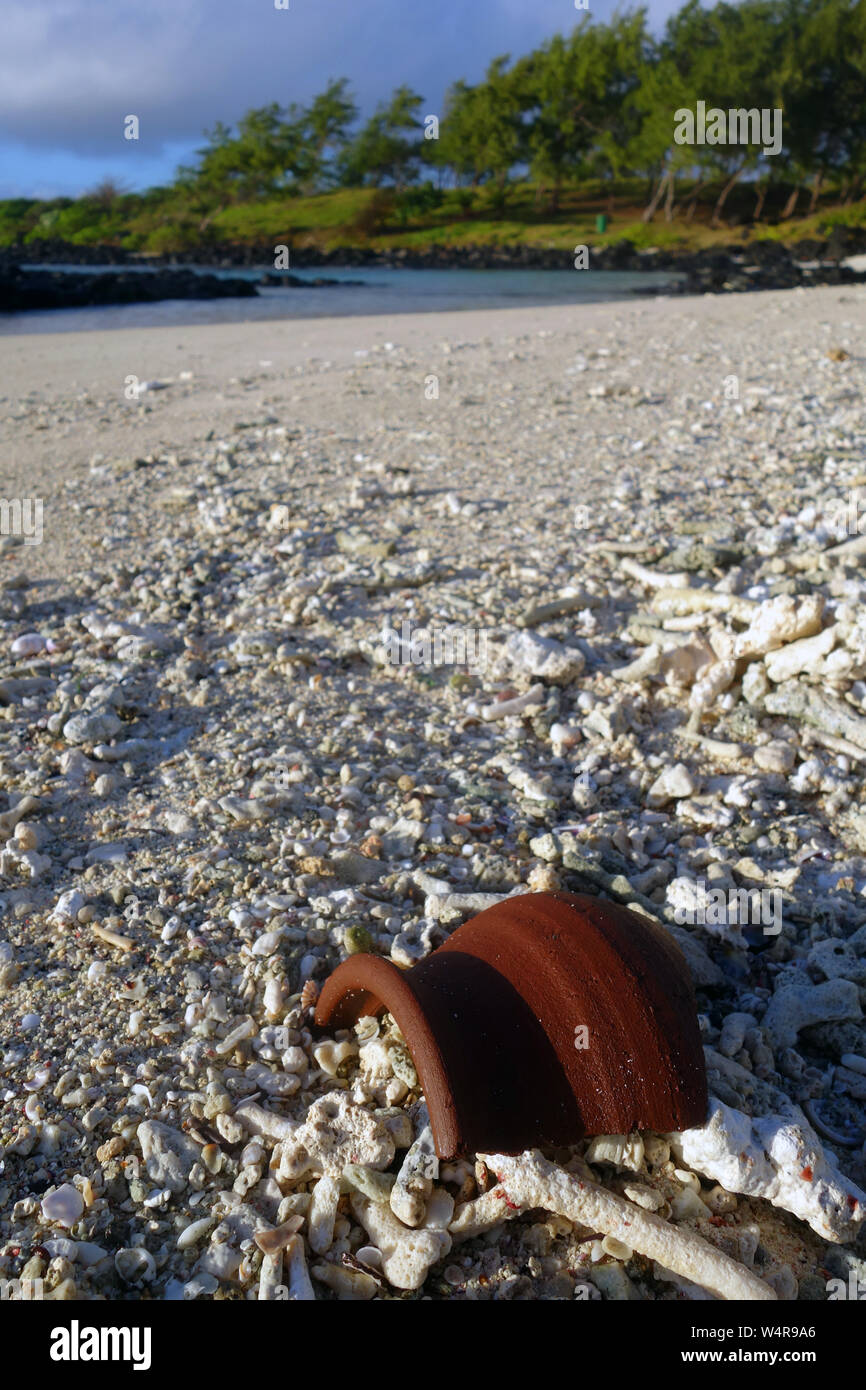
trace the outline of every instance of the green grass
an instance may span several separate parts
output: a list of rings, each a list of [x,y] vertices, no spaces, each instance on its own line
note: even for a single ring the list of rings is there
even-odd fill
[[[0,247],[53,236],[75,245],[112,245],[139,252],[195,254],[196,250],[219,243],[263,247],[286,244],[293,250],[315,247],[324,251],[360,247],[379,250],[477,246],[554,248],[570,253],[577,244],[607,245],[625,239],[640,247],[693,249],[762,237],[787,242],[826,236],[834,226],[866,227],[866,199],[845,208],[828,193],[814,214],[775,222],[787,191],[779,189],[762,223],[751,222],[755,194],[747,185],[734,190],[726,209],[732,224],[709,225],[715,192],[702,189],[692,222],[682,216],[692,190],[685,182],[678,187],[677,217],[667,223],[660,211],[650,224],[641,219],[647,191],[644,180],[623,180],[615,186],[597,181],[562,190],[557,208],[531,184],[512,184],[502,193],[494,188],[444,190],[417,187],[397,196],[392,190],[342,189],[307,197],[276,198],[217,209],[195,208],[180,191],[166,187],[141,195],[124,194],[106,206],[93,198],[0,201]],[[599,212],[611,217],[605,234],[595,231]]]

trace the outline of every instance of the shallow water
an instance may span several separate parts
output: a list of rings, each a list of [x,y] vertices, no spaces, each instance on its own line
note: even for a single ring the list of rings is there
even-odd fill
[[[512,269],[417,269],[374,266],[366,267],[313,268],[290,273],[310,281],[321,275],[343,282],[360,281],[365,283],[303,288],[260,287],[258,299],[175,300],[110,306],[29,311],[15,314],[0,314],[0,335],[40,332],[80,331],[301,318],[447,311],[569,303],[591,303],[632,297],[634,290],[655,289],[661,292],[678,277],[672,272]],[[259,281],[263,268],[209,271],[218,275]],[[75,269],[107,272],[116,266],[81,267]],[[41,266],[45,269],[71,269],[64,266]],[[148,274],[146,268],[127,267]]]

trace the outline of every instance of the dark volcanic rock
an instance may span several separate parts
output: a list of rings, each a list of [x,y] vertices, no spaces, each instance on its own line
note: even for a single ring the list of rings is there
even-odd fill
[[[16,312],[35,309],[84,307],[172,299],[205,299],[231,297],[249,297],[258,294],[255,286],[247,280],[222,278],[189,270],[124,270],[90,273],[82,271],[23,270],[13,263],[0,269],[0,312]]]
[[[0,251],[0,310],[106,304],[170,298],[198,298],[256,294],[255,283],[197,274],[175,256],[140,257],[108,247],[78,247],[47,241]],[[865,229],[836,226],[826,241],[806,240],[791,246],[767,237],[690,252],[664,248],[639,249],[626,239],[589,248],[589,265],[592,270],[675,271],[680,279],[632,292],[642,294],[672,293],[683,294],[718,293],[862,282],[866,276],[838,263],[866,249]],[[572,269],[574,249],[516,245],[471,245],[394,248],[382,252],[364,246],[342,247],[329,251],[304,246],[291,254],[294,271],[331,266],[380,266],[434,269]],[[273,271],[273,245],[217,244],[191,252],[198,266],[258,268],[260,285],[278,288],[319,287],[365,283],[318,276],[311,278]],[[116,272],[99,273],[20,270],[20,263],[37,264],[41,261],[66,264],[116,264]]]

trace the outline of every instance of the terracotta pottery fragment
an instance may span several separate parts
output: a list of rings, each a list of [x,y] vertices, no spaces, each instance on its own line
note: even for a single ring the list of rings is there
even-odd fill
[[[438,950],[406,971],[381,956],[357,953],[342,963],[324,985],[314,1017],[318,1027],[348,1028],[362,1016],[389,1011],[406,1039],[427,1101],[437,1154],[442,1158],[476,1152],[518,1153],[530,1147],[572,1144],[587,1134],[682,1130],[705,1121],[707,1085],[692,982],[682,953],[661,926],[620,906],[592,897],[559,892],[522,895],[502,901],[464,924]]]

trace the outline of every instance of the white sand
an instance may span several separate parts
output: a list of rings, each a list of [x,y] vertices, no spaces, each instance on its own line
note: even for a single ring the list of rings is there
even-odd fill
[[[45,498],[44,544],[27,548],[28,569],[35,575],[58,575],[96,540],[93,515],[75,516],[64,483],[87,481],[91,457],[133,457],[188,448],[211,431],[230,437],[238,421],[273,414],[282,423],[316,427],[327,421],[338,435],[366,439],[380,430],[433,430],[443,451],[472,438],[485,453],[498,448],[510,454],[519,434],[533,434],[522,400],[561,399],[550,426],[557,437],[572,434],[566,403],[573,399],[589,425],[604,421],[603,433],[631,427],[631,411],[623,418],[621,401],[586,402],[588,375],[565,376],[579,352],[591,359],[600,349],[609,351],[634,387],[647,393],[689,391],[718,401],[728,372],[772,388],[792,352],[862,341],[866,288],[848,287],[681,299],[637,299],[633,302],[359,318],[343,318],[0,337],[0,496]],[[485,396],[512,392],[515,428],[504,433],[484,415]],[[130,401],[124,395],[126,378],[173,380],[171,388]],[[540,441],[520,457],[520,472],[531,488],[533,463],[546,451]],[[434,372],[440,376],[439,400],[425,399],[425,379]],[[184,371],[195,374],[188,384],[175,381]],[[443,341],[461,350],[444,355]],[[461,404],[471,386],[473,406]],[[585,464],[575,439],[575,462]]]
[[[823,552],[863,469],[864,287],[564,308],[0,338],[0,495],[45,497],[44,544],[0,547],[0,767],[4,779],[0,1034],[8,1040],[0,1138],[11,1157],[0,1192],[1,1276],[46,1273],[39,1251],[51,1227],[27,1194],[89,1174],[99,1197],[73,1232],[106,1252],[46,1277],[115,1299],[123,1294],[112,1258],[134,1224],[166,1258],[149,1290],[155,1298],[251,1292],[259,1274],[248,1260],[239,1290],[240,1235],[202,1245],[197,1270],[176,1246],[179,1224],[237,1205],[237,1157],[206,1173],[188,1135],[214,1143],[200,1098],[217,1069],[230,1104],[265,1087],[269,1108],[299,1119],[326,1088],[295,996],[305,979],[325,980],[361,925],[376,950],[402,964],[446,935],[474,892],[600,888],[670,923],[676,893],[721,870],[727,884],[784,886],[783,931],[759,952],[700,918],[681,931],[706,1021],[711,1085],[743,1115],[687,1162],[740,1190],[735,1161],[754,1113],[767,1125],[801,1101],[840,1162],[836,1174],[811,1131],[780,1145],[785,1197],[758,1148],[749,1148],[748,1196],[676,1214],[678,1237],[693,1230],[748,1266],[756,1228],[763,1252],[754,1269],[783,1295],[822,1296],[834,1256],[824,1237],[853,1241],[866,1204],[859,1072],[846,1077],[841,1055],[866,1055],[858,997],[866,944],[840,959],[838,937],[862,927],[866,884],[862,767],[866,628],[860,577]],[[816,745],[799,717],[761,705],[759,652],[747,685],[707,696],[701,729],[718,743],[694,744],[687,725],[707,651],[692,633],[681,684],[668,683],[671,630],[646,647],[659,575],[654,566],[742,596],[821,597],[842,664],[803,673],[803,688],[846,696],[854,753]],[[559,1274],[522,1274],[538,1256],[537,1226],[515,1220],[489,1241],[458,1247],[469,1297],[571,1297],[574,1269],[595,1278],[581,1231],[558,1246]],[[425,670],[383,659],[382,627],[410,615],[417,625],[491,634],[492,655],[474,671]],[[483,720],[478,711],[534,681],[545,644],[510,645],[529,608],[557,598],[571,584],[593,607],[538,624],[569,669],[521,719]],[[283,1076],[279,1052],[213,1050],[247,1020],[284,1022],[306,1046],[305,1082]],[[796,1039],[802,1072],[786,1043],[784,971],[792,960],[834,980],[807,994],[804,1018],[845,1022]],[[168,1207],[143,1206],[154,1182],[165,1188],[154,1128],[133,1134],[135,1118],[167,1124],[186,1162]],[[696,792],[653,810],[655,778],[683,762]],[[250,1200],[278,1225],[295,1197],[263,1180]],[[686,1200],[672,1164],[639,1172],[666,1203]],[[662,1299],[677,1291],[631,1264],[631,1277]],[[172,383],[127,401],[124,379]],[[434,1270],[425,1287],[432,1297],[463,1296]],[[651,677],[622,679],[622,668],[650,652]],[[639,553],[645,573],[603,548],[613,540]],[[51,1083],[32,1091],[35,1058],[52,1058]],[[735,620],[720,614],[708,635],[730,642]],[[49,1127],[62,1121],[76,1140],[56,1150]],[[130,1098],[132,1077],[152,1085],[151,1103]],[[743,1015],[770,1019],[767,1047]],[[596,1176],[619,1191],[621,1182],[599,1158]]]

